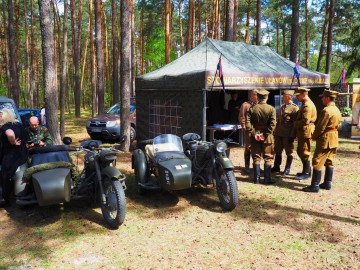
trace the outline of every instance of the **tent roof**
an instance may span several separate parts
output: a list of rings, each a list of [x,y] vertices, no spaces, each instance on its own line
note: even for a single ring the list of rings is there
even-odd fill
[[[211,39],[207,39],[192,50],[174,61],[152,72],[137,77],[136,82],[136,90],[155,89],[163,90],[170,89],[184,90],[221,88],[221,82],[218,75],[214,76],[217,71],[217,66],[221,55],[222,68],[224,79],[226,89],[251,89],[255,88],[280,89],[295,87],[299,84],[294,74],[294,63],[276,53],[267,46],[261,46],[251,45],[240,42],[231,42]],[[302,87],[317,88],[329,87],[329,83],[330,79],[328,75],[313,71],[300,67],[300,83]]]

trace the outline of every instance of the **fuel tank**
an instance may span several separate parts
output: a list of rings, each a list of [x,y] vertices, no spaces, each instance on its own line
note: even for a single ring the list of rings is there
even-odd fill
[[[158,162],[158,171],[160,182],[162,188],[169,191],[173,190],[177,190],[186,189],[190,188],[192,183],[191,166],[191,161],[187,158],[183,158],[181,159],[170,159]]]
[[[71,193],[71,170],[68,168],[56,168],[54,169],[41,171],[33,174],[32,176],[32,180],[35,192],[38,202],[39,206],[51,205],[70,201]]]

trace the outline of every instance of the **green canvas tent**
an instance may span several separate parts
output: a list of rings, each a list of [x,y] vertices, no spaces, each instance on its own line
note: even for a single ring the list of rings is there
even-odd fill
[[[269,90],[294,88],[299,84],[294,74],[294,63],[279,55],[266,46],[260,46],[250,45],[239,42],[230,42],[210,39],[206,39],[199,45],[189,52],[172,62],[159,69],[136,78],[137,128],[137,136],[139,140],[148,139],[160,134],[171,133],[180,136],[188,132],[195,132],[201,134],[204,138],[206,130],[206,110],[209,105],[208,98],[208,93],[221,93],[222,86],[220,79],[216,74],[220,56],[222,64],[223,77],[226,90],[246,90],[258,88],[264,88]],[[315,88],[322,88],[329,87],[330,76],[300,67],[300,83],[302,87]]]

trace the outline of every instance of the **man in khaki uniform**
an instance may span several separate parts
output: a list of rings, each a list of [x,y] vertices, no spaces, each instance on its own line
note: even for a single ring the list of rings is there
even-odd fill
[[[248,91],[248,101],[243,103],[242,104],[239,110],[239,122],[241,125],[245,141],[244,159],[245,161],[245,173],[248,174],[250,173],[250,166],[251,146],[251,135],[246,130],[245,125],[246,119],[246,115],[250,107],[257,103],[258,102],[258,98],[257,96],[258,90],[254,89],[256,90],[252,90]]]
[[[280,172],[280,167],[282,160],[282,152],[284,149],[287,157],[285,168],[283,174],[284,175],[288,175],[290,172],[290,168],[293,160],[294,144],[294,139],[295,135],[293,127],[296,116],[299,109],[297,105],[292,102],[292,98],[295,90],[284,90],[282,98],[283,102],[280,108],[279,115],[279,119],[278,119],[274,134],[275,136],[275,160],[274,165],[271,171],[274,172]]]
[[[253,159],[254,175],[254,183],[258,185],[260,178],[260,162],[263,157],[265,163],[264,168],[264,184],[273,184],[276,182],[271,179],[271,166],[273,161],[274,145],[274,138],[273,134],[276,123],[276,112],[274,107],[266,103],[269,92],[263,89],[257,93],[259,101],[258,103],[249,108],[248,114],[246,116],[246,130],[251,134],[251,154]]]
[[[311,138],[316,141],[316,147],[312,161],[313,170],[311,185],[302,189],[307,192],[319,192],[319,188],[330,190],[332,181],[334,168],[333,161],[335,157],[338,145],[338,131],[341,121],[341,114],[334,102],[338,92],[329,90],[324,90],[321,100],[325,107],[321,112],[319,119],[316,125],[315,130]],[[320,186],[322,168],[325,164],[325,174],[324,181]]]
[[[297,153],[301,160],[303,165],[303,169],[302,172],[297,174],[294,180],[304,180],[310,177],[311,175],[310,159],[311,151],[310,145],[311,141],[311,137],[314,131],[315,127],[314,123],[315,123],[317,117],[317,113],[316,108],[314,104],[309,97],[308,93],[310,89],[299,87],[295,92],[298,101],[302,101],[302,105],[299,111],[298,111],[296,119],[294,123],[294,129],[298,140]]]

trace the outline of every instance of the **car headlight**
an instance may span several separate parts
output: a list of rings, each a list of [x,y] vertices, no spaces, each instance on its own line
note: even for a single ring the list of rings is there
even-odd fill
[[[120,125],[120,120],[116,120],[112,121],[107,121],[106,126],[107,127],[113,127],[117,125]]]
[[[220,153],[222,153],[226,151],[227,149],[227,144],[224,142],[219,142],[216,146],[216,150]]]
[[[90,127],[91,121],[89,119],[86,124],[87,127]]]

